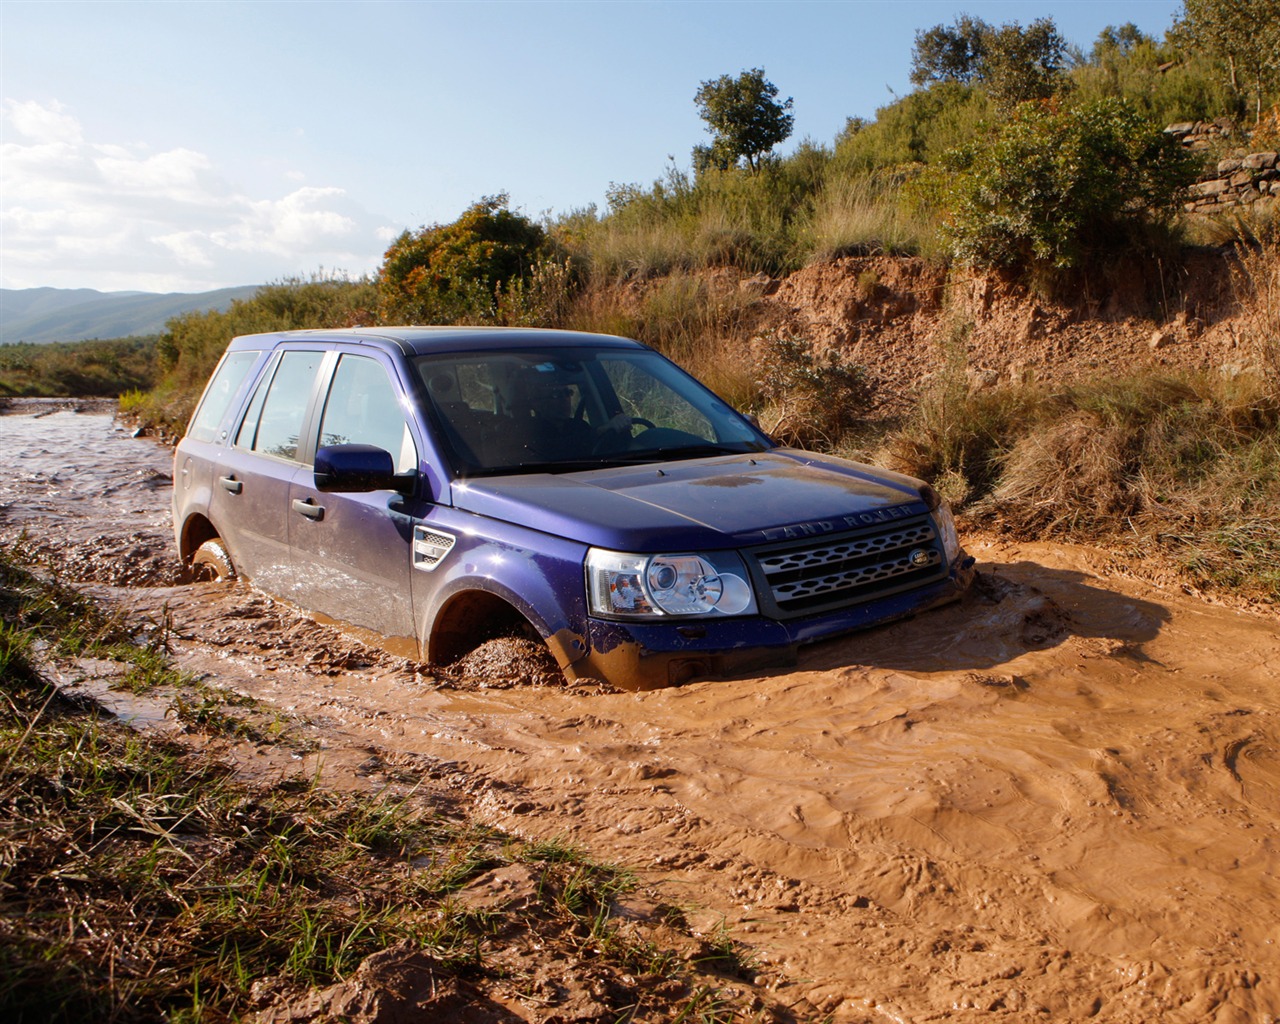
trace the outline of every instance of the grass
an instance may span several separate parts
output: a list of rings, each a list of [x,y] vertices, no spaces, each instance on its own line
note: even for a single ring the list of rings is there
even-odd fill
[[[815,199],[806,219],[798,229],[795,243],[800,261],[805,263],[824,262],[843,256],[881,254],[933,254],[941,251],[936,226],[921,212],[903,201],[897,193],[904,181],[901,176],[865,176],[831,177]]]
[[[884,454],[889,465],[932,481],[977,524],[995,525],[1018,536],[1107,544],[1167,563],[1197,588],[1270,602],[1280,602],[1280,395],[1264,374],[1224,375],[1201,373],[1091,380],[1052,390],[1034,385],[970,393],[960,376],[948,372],[902,428],[887,439]]]
[[[375,794],[328,791],[319,775],[252,788],[237,778],[232,767],[179,743],[140,735],[69,699],[44,679],[41,658],[86,653],[139,660],[149,678],[184,690],[178,704],[197,720],[244,701],[190,678],[167,677],[166,629],[153,623],[133,634],[119,618],[7,548],[0,551],[0,1019],[19,1023],[79,1020],[217,1022],[242,1019],[277,1001],[286,1003],[353,976],[374,952],[397,949],[471,999],[493,988],[515,998],[528,983],[520,972],[553,959],[566,978],[608,975],[605,998],[616,1020],[724,1022],[757,1018],[743,996],[722,993],[718,974],[621,921],[617,907],[639,884],[628,870],[597,862],[562,837],[524,843],[416,792]],[[526,898],[508,906],[476,907],[459,898],[461,891],[493,868],[522,863],[533,881]]]

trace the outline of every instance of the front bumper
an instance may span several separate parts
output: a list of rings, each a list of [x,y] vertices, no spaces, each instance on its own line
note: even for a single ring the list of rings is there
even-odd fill
[[[794,665],[800,646],[899,619],[957,600],[972,583],[975,559],[962,555],[947,578],[930,585],[821,615],[790,620],[776,620],[758,616],[730,619],[689,619],[651,624],[588,619],[587,653],[564,669],[571,681],[602,681],[628,690],[649,690],[702,679],[719,678],[762,669]]]

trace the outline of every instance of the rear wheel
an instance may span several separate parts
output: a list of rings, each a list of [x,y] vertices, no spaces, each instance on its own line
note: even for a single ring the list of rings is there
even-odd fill
[[[227,581],[236,579],[236,571],[222,541],[218,537],[202,543],[192,557],[192,575],[196,581]]]

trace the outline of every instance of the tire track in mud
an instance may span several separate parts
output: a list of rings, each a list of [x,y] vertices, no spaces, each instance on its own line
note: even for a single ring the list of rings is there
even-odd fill
[[[1280,641],[1275,620],[1212,607],[1131,581],[1097,579],[1092,552],[1047,545],[977,544],[983,582],[965,602],[929,615],[806,650],[795,671],[637,694],[571,691],[523,671],[520,651],[478,658],[468,679],[450,679],[311,621],[242,584],[163,586],[174,579],[147,566],[173,559],[167,530],[166,453],[85,418],[62,413],[42,420],[39,447],[0,492],[0,538],[22,533],[135,613],[168,622],[183,666],[281,712],[316,749],[241,754],[258,772],[318,771],[334,785],[414,788],[466,800],[492,822],[526,837],[565,837],[639,872],[710,935],[723,925],[757,955],[757,980],[805,1020],[862,1021],[1268,1021],[1280,1012],[1280,689]]]

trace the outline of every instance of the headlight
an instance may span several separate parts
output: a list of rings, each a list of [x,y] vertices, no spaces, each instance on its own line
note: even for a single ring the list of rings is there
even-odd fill
[[[592,548],[586,556],[586,575],[590,614],[615,618],[644,618],[668,615],[677,616],[736,615],[755,612],[756,608],[753,593],[740,557],[732,552],[664,554],[656,555],[630,554]]]
[[[961,548],[953,516],[948,504],[943,502],[932,513],[943,544],[948,566],[960,556]]]
[[[949,506],[930,484],[921,484],[919,488],[920,497],[925,503],[933,517],[942,542],[948,566],[960,556],[961,548],[953,516]]]

